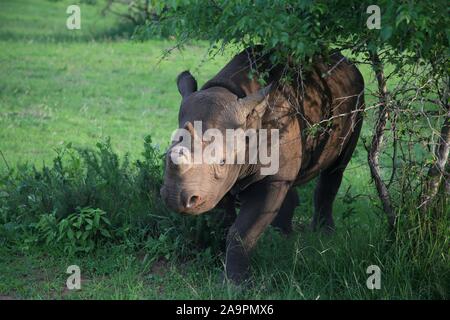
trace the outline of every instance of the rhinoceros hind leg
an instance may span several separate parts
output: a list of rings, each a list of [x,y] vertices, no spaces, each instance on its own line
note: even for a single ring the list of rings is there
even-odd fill
[[[362,124],[362,120],[358,119],[356,122],[356,127],[347,145],[341,155],[337,160],[334,165],[321,172],[314,194],[314,208],[315,210],[311,226],[312,230],[322,230],[329,233],[334,231],[335,227],[334,221],[332,215],[332,206],[337,193],[342,181],[344,171],[356,147]]]
[[[335,227],[332,215],[332,208],[334,200],[342,180],[343,170],[337,169],[335,171],[327,170],[321,173],[314,193],[314,214],[311,225],[312,230],[315,231],[321,230],[327,233],[332,233]]]

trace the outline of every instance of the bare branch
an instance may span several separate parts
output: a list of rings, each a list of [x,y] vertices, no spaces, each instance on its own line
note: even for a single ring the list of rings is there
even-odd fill
[[[421,198],[421,203],[419,207],[424,213],[429,208],[430,204],[435,197],[441,184],[442,178],[446,179],[445,183],[447,188],[449,183],[448,181],[449,173],[445,170],[449,159],[450,141],[450,109],[448,103],[446,103],[447,112],[441,130],[439,137],[439,141],[435,149],[435,159],[434,164],[429,168],[428,175]],[[440,96],[440,101],[444,102],[448,101],[448,90],[443,90],[441,94],[447,95],[447,97]]]
[[[388,219],[389,226],[392,230],[395,226],[396,218],[392,205],[388,189],[382,179],[381,175],[381,171],[379,163],[379,157],[383,142],[384,134],[388,117],[388,113],[387,104],[389,100],[383,66],[378,55],[374,53],[371,57],[373,65],[372,66],[375,72],[377,80],[380,106],[375,127],[375,132],[372,138],[371,146],[369,151],[368,160],[371,174],[376,186],[378,194],[383,206],[383,210],[386,214]]]

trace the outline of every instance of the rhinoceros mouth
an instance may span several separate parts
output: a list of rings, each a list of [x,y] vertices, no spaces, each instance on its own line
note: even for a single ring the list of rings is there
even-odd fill
[[[177,211],[184,214],[192,215],[196,215],[201,214],[212,209],[208,209],[206,199],[204,200],[194,207],[191,208],[181,207],[183,209]]]
[[[200,201],[194,206],[190,207],[183,203],[181,194],[183,192],[170,192],[167,188],[163,186],[160,191],[161,197],[166,206],[175,212],[192,215],[197,215],[203,213],[212,209],[215,205],[210,207],[209,204],[210,197],[202,197],[201,201]]]

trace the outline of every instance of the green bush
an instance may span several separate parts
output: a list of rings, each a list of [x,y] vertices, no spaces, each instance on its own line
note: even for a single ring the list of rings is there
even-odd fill
[[[90,252],[103,240],[107,240],[113,238],[110,229],[111,223],[107,217],[107,213],[100,209],[84,208],[58,221],[54,214],[46,214],[42,215],[37,223],[32,225],[36,232],[38,241],[42,241],[48,244],[56,242],[63,247],[64,251],[69,253],[80,252]]]
[[[61,219],[76,211],[77,207],[87,207],[100,208],[106,212],[113,225],[131,223],[144,223],[146,211],[153,209],[151,201],[136,201],[153,197],[159,187],[161,171],[160,167],[156,167],[155,159],[145,159],[133,166],[126,155],[123,161],[119,161],[117,154],[112,151],[110,140],[97,144],[96,150],[84,149],[75,149],[70,143],[58,151],[51,167],[45,166],[41,169],[28,165],[22,165],[3,176],[1,182],[3,214],[7,220],[26,223],[44,213],[55,212],[56,218]],[[150,143],[146,143],[146,148],[151,148]]]

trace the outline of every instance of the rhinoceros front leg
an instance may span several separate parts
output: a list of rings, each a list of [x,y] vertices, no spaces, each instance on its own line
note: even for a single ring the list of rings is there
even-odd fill
[[[254,247],[259,237],[276,216],[291,185],[291,182],[285,181],[261,181],[249,187],[242,193],[241,198],[242,203],[240,212],[228,233],[226,251],[226,274],[227,278],[235,283],[240,283],[248,278],[249,274],[249,256],[250,252]]]

